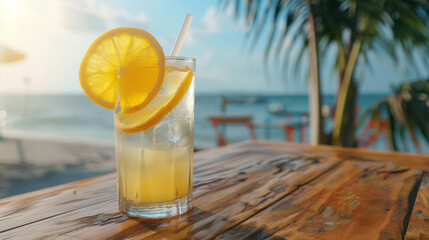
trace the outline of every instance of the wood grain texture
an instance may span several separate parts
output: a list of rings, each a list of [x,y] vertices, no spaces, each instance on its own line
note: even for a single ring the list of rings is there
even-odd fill
[[[367,161],[386,162],[394,163],[395,165],[400,166],[422,169],[429,172],[429,155],[394,152],[386,152],[362,149],[354,148],[348,148],[322,145],[312,146],[296,143],[288,143],[263,141],[257,140],[259,141],[250,141],[246,142],[241,145],[251,151],[260,151],[261,149],[265,152],[280,152],[284,153],[286,148],[288,153],[296,153],[303,156],[312,157],[316,156],[319,157],[325,157],[334,158],[342,160]]]
[[[225,230],[243,221],[266,208],[291,192],[327,171],[336,165],[337,161],[326,159],[315,159],[303,158],[299,156],[268,153],[254,153],[241,150],[216,155],[202,160],[207,162],[195,168],[194,179],[194,207],[192,211],[178,218],[163,220],[153,220],[131,219],[117,212],[117,201],[109,201],[36,222],[26,226],[14,229],[0,234],[0,238],[33,236],[40,229],[45,229],[43,238],[63,236],[86,239],[128,238],[143,237],[150,239],[157,239],[163,237],[171,239],[194,237],[199,238],[213,238]],[[112,229],[118,232],[112,236]]]
[[[408,198],[418,186],[422,174],[421,170],[402,168],[381,163],[345,162],[333,170],[308,184],[241,224],[223,233],[217,239],[266,239],[270,238],[287,239],[402,239],[405,234],[409,206],[414,202]]]
[[[406,240],[413,240],[422,239],[429,240],[429,173],[425,173],[423,177],[414,206],[410,219],[406,235]]]
[[[103,176],[87,179],[40,190],[5,198],[0,200],[0,232],[26,225],[33,222],[59,215],[98,203],[116,199],[116,174],[108,174]],[[238,143],[221,149],[214,149],[195,154],[194,166],[203,166],[213,161],[216,162],[218,153],[222,153],[226,158],[230,157],[239,152],[243,152],[239,148],[244,143]]]
[[[250,239],[401,239],[406,236],[410,239],[425,239],[428,220],[421,216],[428,216],[429,180],[423,171],[428,168],[429,156],[371,152],[323,146],[310,146],[295,144],[252,141],[197,153],[194,157],[194,207],[184,215],[166,219],[154,220],[130,218],[118,212],[116,197],[116,180],[115,173],[16,196],[0,200],[0,239],[192,239],[235,239],[239,238]]]
[[[92,205],[114,199],[116,198],[116,186],[115,181],[117,177],[113,174],[103,175],[103,176],[75,182],[55,187],[37,191],[0,200],[0,233],[21,226],[44,219]]]

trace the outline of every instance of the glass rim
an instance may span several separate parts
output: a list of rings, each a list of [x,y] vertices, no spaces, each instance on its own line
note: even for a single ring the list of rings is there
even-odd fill
[[[191,61],[195,62],[196,60],[195,58],[189,57],[173,56],[165,56],[165,60],[172,60],[187,61]]]

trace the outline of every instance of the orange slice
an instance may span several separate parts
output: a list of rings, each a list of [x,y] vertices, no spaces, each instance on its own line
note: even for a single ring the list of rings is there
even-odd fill
[[[163,87],[162,89],[150,104],[138,112],[130,114],[115,113],[115,123],[118,129],[126,133],[135,133],[146,130],[154,126],[162,120],[170,111],[174,109],[187,92],[195,74],[187,67],[184,71],[173,67],[167,67]]]
[[[154,37],[147,32],[143,30],[132,28],[116,28],[105,33],[95,40],[86,53],[81,63],[79,75],[82,88],[91,100],[100,105],[106,108],[114,110],[118,108],[117,103],[119,101],[121,113],[133,113],[147,106],[154,98],[162,86],[165,72],[165,59],[163,51],[161,47]]]

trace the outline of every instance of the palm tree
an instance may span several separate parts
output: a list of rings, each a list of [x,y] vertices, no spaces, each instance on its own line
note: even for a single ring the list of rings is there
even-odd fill
[[[359,86],[355,78],[354,70],[358,64],[367,64],[369,60],[368,54],[372,52],[384,52],[394,60],[400,62],[400,55],[405,55],[411,66],[416,58],[413,50],[417,49],[423,59],[429,52],[429,3],[425,0],[273,0],[224,0],[224,6],[231,4],[235,9],[236,18],[244,17],[248,30],[248,35],[252,37],[253,43],[257,42],[266,24],[270,23],[269,32],[265,49],[264,62],[269,65],[269,61],[278,62],[282,56],[283,69],[308,67],[308,80],[310,103],[310,125],[312,129],[310,137],[310,144],[330,144],[346,146],[355,146],[354,134],[356,97]],[[338,85],[334,121],[334,127],[331,133],[325,134],[323,120],[321,113],[320,64],[332,52],[327,49],[335,49],[336,62],[331,68],[337,72]],[[291,49],[298,49],[297,54],[291,54]]]
[[[391,149],[395,150],[408,151],[409,147],[408,142],[412,142],[414,147],[419,151],[423,152],[421,144],[418,139],[418,133],[427,142],[429,142],[429,79],[424,80],[419,80],[408,83],[404,83],[393,89],[394,93],[391,95],[375,103],[367,110],[362,115],[359,121],[359,125],[370,124],[374,126],[373,133],[364,131],[360,139],[362,140],[366,139],[373,142],[384,132],[386,136]]]

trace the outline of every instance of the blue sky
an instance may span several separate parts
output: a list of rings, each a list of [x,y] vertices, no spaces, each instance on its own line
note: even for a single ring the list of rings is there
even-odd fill
[[[33,1],[27,0],[0,0],[0,43],[14,48],[26,54],[26,60],[18,63],[0,65],[0,92],[61,93],[73,93],[84,94],[79,85],[78,72],[81,59],[89,46],[99,35],[115,27],[138,27],[146,30],[157,38],[167,55],[169,54],[186,12],[191,13],[194,18],[180,55],[197,58],[197,76],[196,89],[197,93],[243,92],[256,93],[306,93],[306,81],[298,79],[283,79],[280,69],[274,67],[270,68],[270,81],[265,80],[262,63],[263,40],[257,45],[251,56],[244,46],[246,29],[242,21],[235,21],[230,8],[220,13],[217,7],[218,0],[188,0],[180,1],[166,0],[150,1],[146,0],[124,1],[115,0],[102,1],[92,0],[88,1],[44,0]],[[392,62],[382,55],[373,55],[374,64],[372,72],[359,70],[359,75],[362,83],[361,92],[366,93],[389,92],[391,84],[396,84],[401,80],[406,78],[405,70],[394,68]],[[336,93],[336,82],[332,78],[333,74],[325,70],[322,75],[324,93]]]

